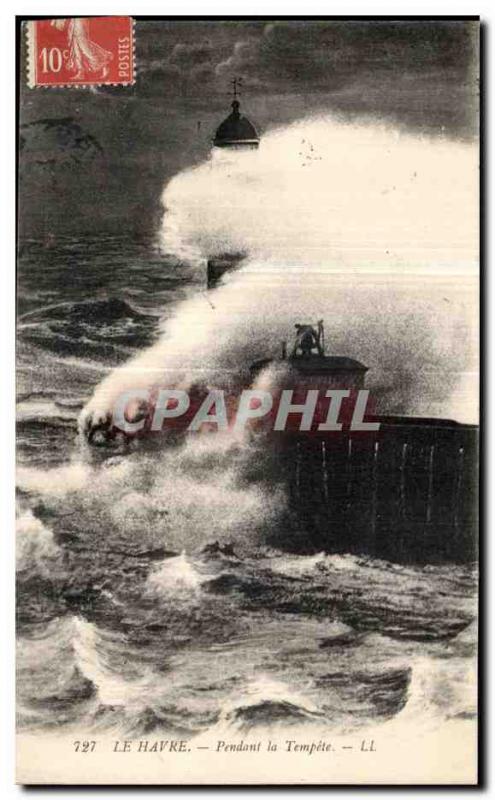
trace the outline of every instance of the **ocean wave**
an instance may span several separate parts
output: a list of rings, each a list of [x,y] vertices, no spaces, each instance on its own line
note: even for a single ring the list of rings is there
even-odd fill
[[[95,624],[89,622],[76,615],[73,619],[74,634],[72,640],[72,644],[77,665],[81,673],[97,687],[99,704],[114,706],[119,705],[132,705],[142,696],[147,683],[146,677],[135,680],[127,680],[116,671],[111,669],[100,652],[104,649],[101,635]]]
[[[202,585],[212,579],[212,575],[202,569],[182,552],[179,556],[167,559],[148,575],[147,590],[151,595],[169,595],[173,597],[180,595],[197,595]]]
[[[16,568],[18,575],[25,581],[35,575],[49,578],[55,562],[61,557],[61,551],[54,541],[53,532],[38,519],[34,515],[29,509],[20,512],[17,520],[16,533]]]
[[[84,488],[92,476],[91,467],[80,463],[73,463],[50,469],[44,469],[33,467],[20,467],[17,472],[17,486],[24,492],[50,496],[57,498],[64,497],[68,494]]]
[[[18,402],[16,406],[16,416],[18,424],[25,426],[28,423],[44,423],[54,425],[65,425],[71,422],[77,424],[77,416],[82,404],[80,401],[73,401],[73,403],[63,404],[49,397],[40,395],[36,397],[28,396],[24,399]]]
[[[266,700],[255,703],[240,706],[228,712],[225,717],[226,723],[241,731],[248,731],[259,727],[266,728],[276,724],[285,726],[317,721],[320,725],[324,714],[311,712],[305,708],[287,700]]]
[[[74,655],[73,642],[75,631],[73,617],[56,617],[47,624],[38,624],[18,637],[17,667],[18,671],[18,703],[20,715],[19,723],[22,727],[32,728],[52,726],[56,728],[82,718],[92,708],[96,698],[96,688],[92,681],[80,670]]]
[[[69,319],[86,323],[93,322],[96,326],[120,322],[125,319],[138,321],[147,320],[148,316],[136,310],[127,301],[114,297],[80,301],[72,301],[60,302],[24,313],[18,318],[21,324],[37,322],[44,320],[65,320]]]
[[[98,299],[78,302],[74,301],[56,304],[27,312],[19,318],[19,336],[24,340],[49,351],[66,356],[77,356],[119,361],[132,355],[136,348],[145,347],[151,343],[157,323],[156,316],[137,311],[127,302],[119,298],[112,297],[105,299]]]
[[[410,722],[416,724],[420,721],[425,726],[434,726],[447,719],[475,719],[477,715],[477,675],[476,662],[472,653],[470,658],[466,658],[453,652],[449,656],[444,652],[435,651],[432,655],[417,653],[411,660],[411,678],[408,695],[408,701],[396,718],[398,724]]]

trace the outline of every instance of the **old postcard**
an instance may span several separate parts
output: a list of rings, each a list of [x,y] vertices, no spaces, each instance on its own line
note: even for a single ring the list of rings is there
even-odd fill
[[[26,784],[476,784],[478,777],[478,571],[479,23],[477,18],[185,19],[102,17],[20,20],[17,367],[17,781]]]

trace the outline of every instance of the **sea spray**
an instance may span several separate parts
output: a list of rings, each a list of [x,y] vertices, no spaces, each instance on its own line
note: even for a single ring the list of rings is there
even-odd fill
[[[199,597],[201,584],[206,581],[211,580],[214,576],[206,571],[198,568],[187,556],[184,550],[179,556],[167,559],[154,571],[148,576],[148,590],[151,595],[168,595],[175,601],[184,595],[195,597]]]
[[[124,542],[132,542],[131,550],[145,551],[163,547],[175,552],[196,550],[206,542],[218,539],[228,540],[243,546],[256,544],[279,518],[285,506],[285,495],[275,476],[261,468],[269,457],[260,443],[229,434],[187,437],[182,444],[110,458],[102,463],[79,463],[42,471],[31,468],[19,469],[19,487],[40,500],[45,511],[53,517],[56,530],[65,537],[68,532],[80,539],[82,529],[84,541],[91,541],[103,552],[121,551]],[[46,536],[44,525],[32,515],[21,519],[21,536],[29,528]]]
[[[306,119],[266,133],[257,152],[213,153],[203,165],[181,172],[166,185],[163,195],[164,217],[161,238],[163,250],[178,254],[195,252],[199,270],[203,268],[200,259],[223,253],[244,253],[252,260],[299,270],[311,265],[319,271],[339,273],[426,274],[477,274],[477,151],[474,145],[445,138],[420,136],[377,124],[344,124],[329,116]]]
[[[274,355],[297,321],[325,319],[329,352],[357,358],[370,367],[368,379],[381,412],[453,417],[461,421],[476,421],[476,402],[466,403],[466,396],[475,397],[476,378],[477,240],[476,197],[476,151],[473,145],[437,138],[418,137],[378,125],[345,125],[327,117],[306,120],[266,134],[259,152],[213,155],[208,161],[175,177],[164,190],[163,248],[204,272],[207,257],[220,253],[245,253],[244,261],[208,296],[201,290],[180,304],[164,323],[162,336],[156,343],[102,381],[83,413],[83,424],[95,425],[109,414],[123,391],[155,386],[188,388],[198,381],[223,388],[247,375],[251,360]]]
[[[33,576],[49,577],[54,565],[61,555],[60,549],[56,544],[53,537],[53,532],[38,519],[34,515],[31,510],[24,510],[18,509],[16,540],[16,570],[21,580],[27,580]]]

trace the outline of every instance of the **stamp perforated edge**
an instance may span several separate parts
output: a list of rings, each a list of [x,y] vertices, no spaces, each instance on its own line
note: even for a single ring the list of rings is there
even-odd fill
[[[59,89],[63,88],[80,89],[102,86],[119,87],[123,87],[135,85],[137,72],[136,65],[136,33],[135,29],[136,25],[136,21],[133,17],[129,17],[131,23],[132,39],[132,54],[133,58],[132,67],[132,81],[118,82],[99,82],[79,83],[75,84],[69,83],[37,85],[36,80],[36,21],[28,21],[25,25],[26,44],[27,50],[26,56],[27,60],[27,86],[31,89]]]
[[[27,84],[30,89],[35,88],[35,64],[34,60],[35,56],[32,54],[36,52],[36,26],[34,22],[28,21],[25,26],[27,53]]]

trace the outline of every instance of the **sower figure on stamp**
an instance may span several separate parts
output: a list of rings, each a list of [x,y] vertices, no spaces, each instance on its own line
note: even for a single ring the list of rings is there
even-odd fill
[[[108,75],[107,64],[113,59],[113,54],[90,39],[89,32],[89,19],[78,18],[74,19],[60,19],[52,20],[52,26],[60,30],[66,29],[69,54],[68,68],[76,71],[73,80],[82,80],[87,72],[97,72],[101,70],[102,79]]]

